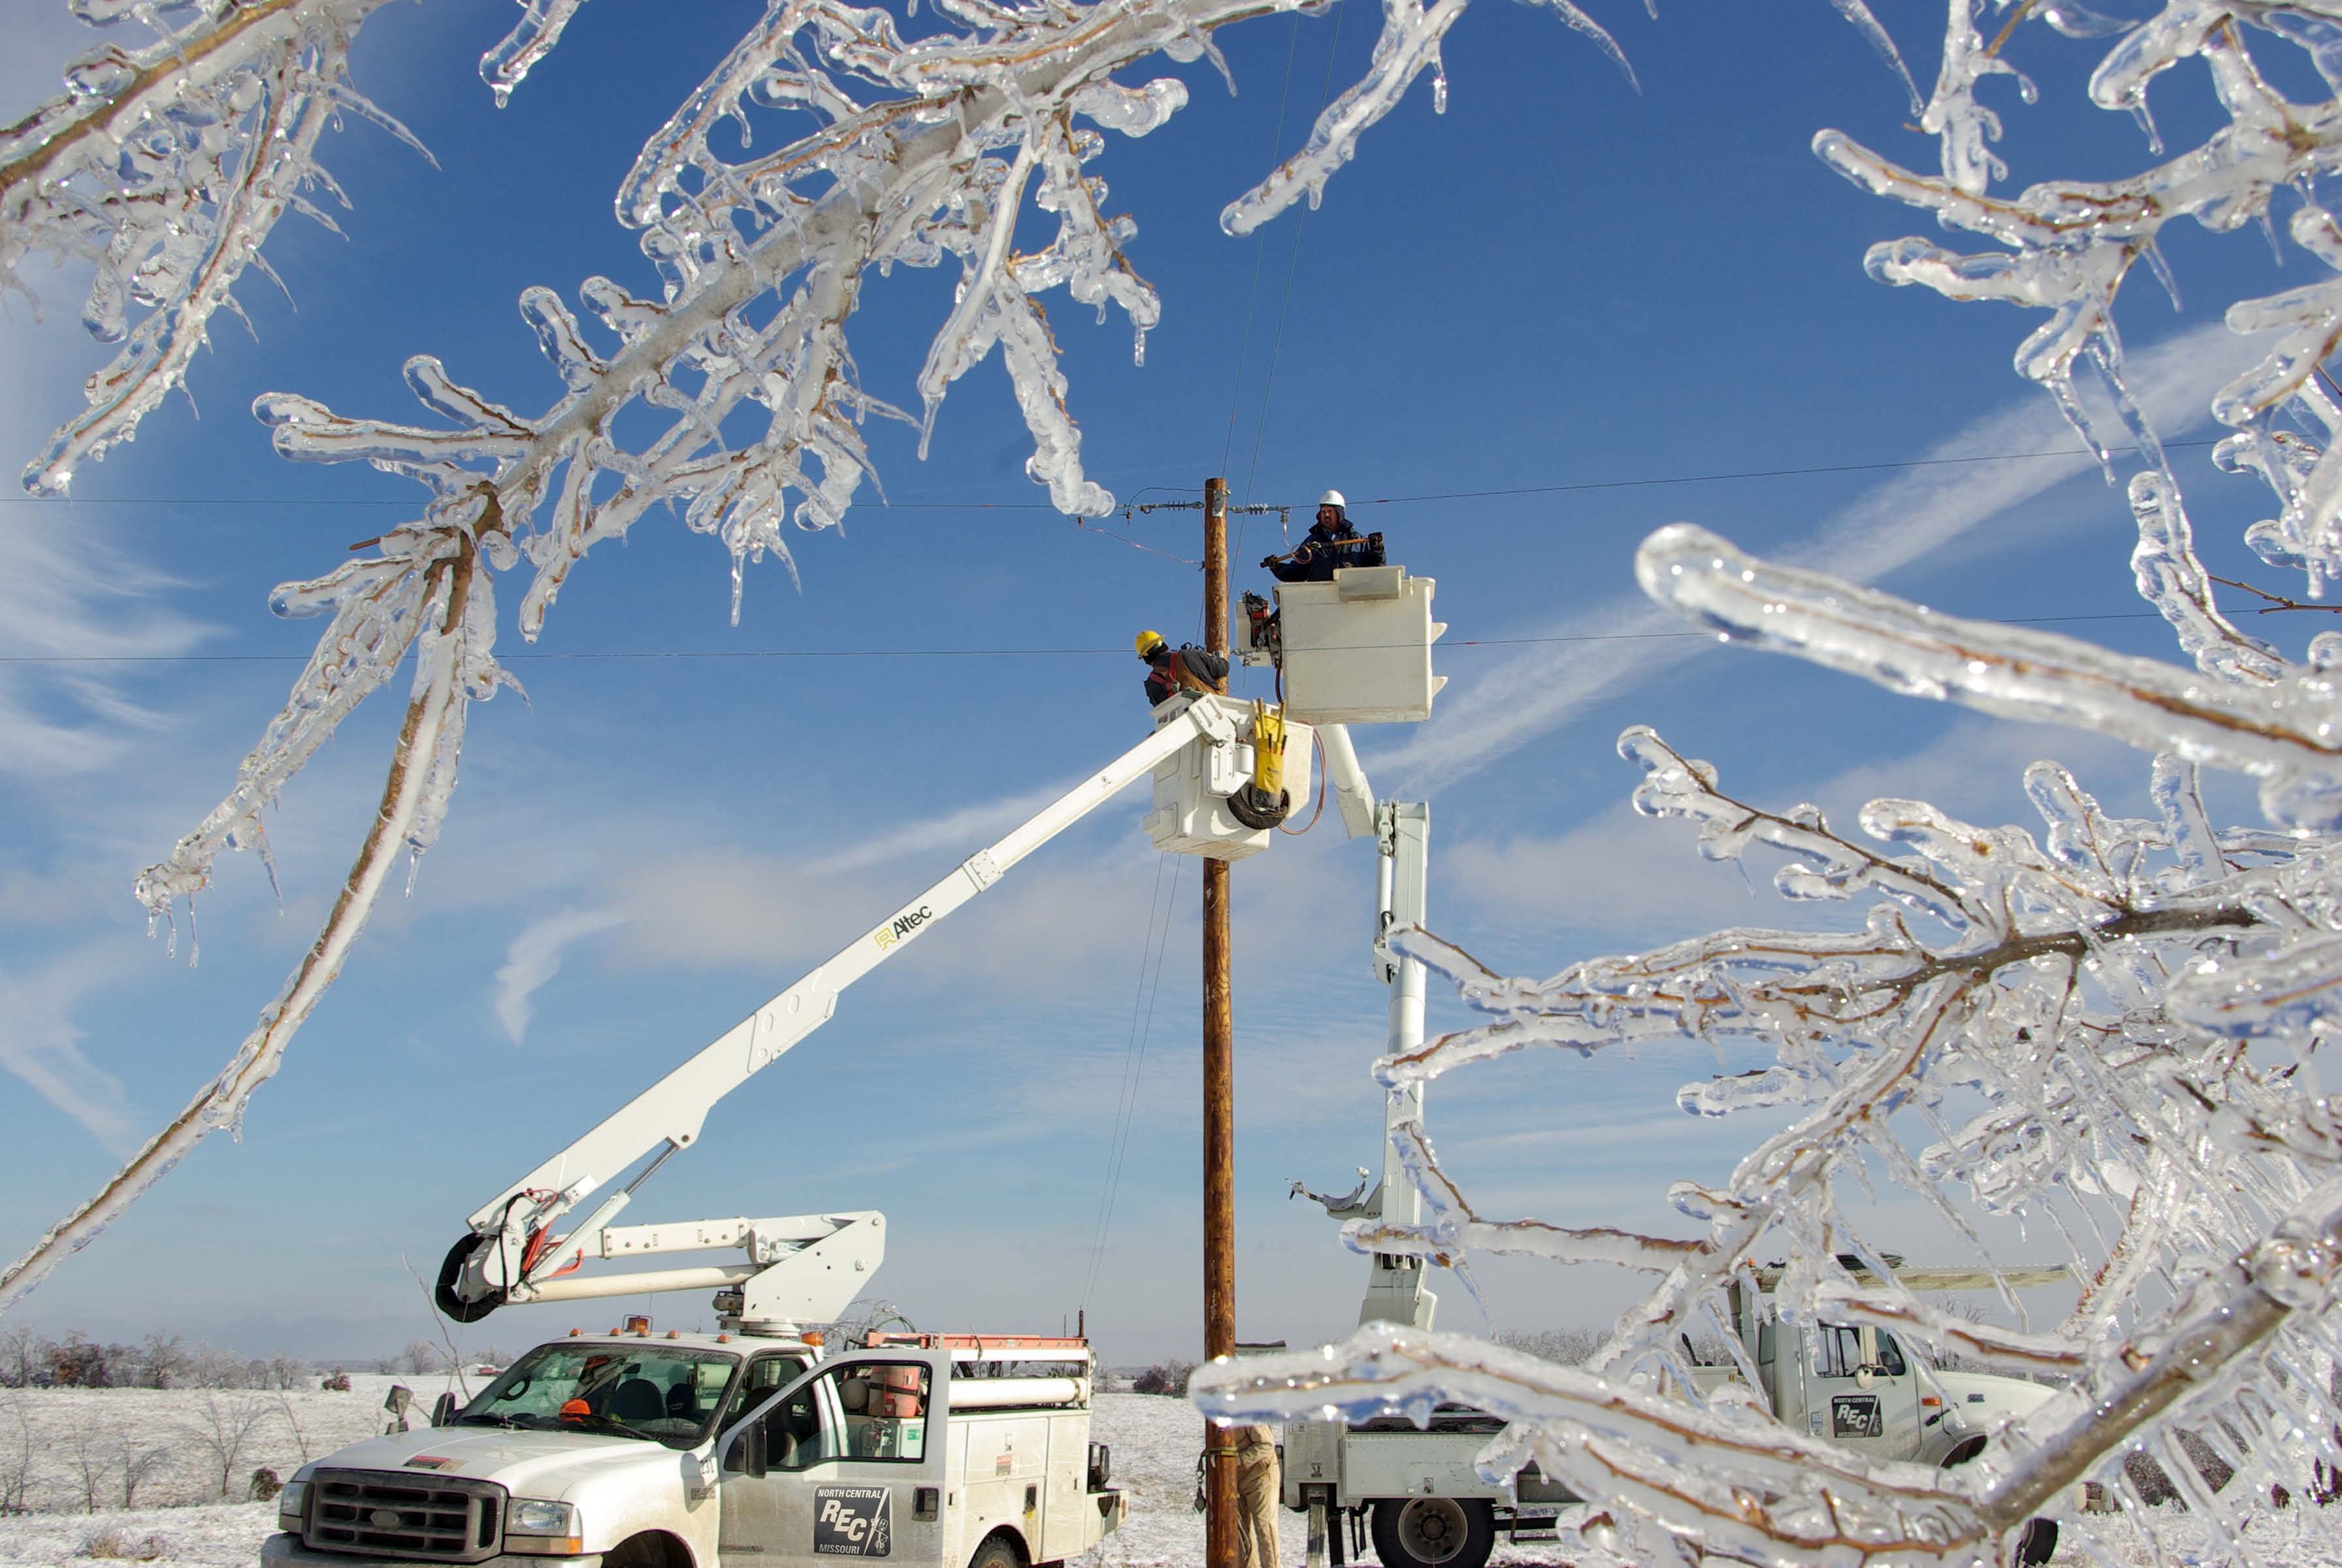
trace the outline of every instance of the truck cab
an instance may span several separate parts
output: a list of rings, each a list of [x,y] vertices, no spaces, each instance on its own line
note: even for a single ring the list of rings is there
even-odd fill
[[[1869,1457],[1946,1467],[1965,1463],[1982,1451],[1997,1419],[2024,1416],[2054,1395],[2050,1388],[2002,1376],[1953,1372],[1922,1373],[1888,1330],[1824,1322],[1806,1330],[1787,1327],[1767,1316],[1745,1326],[1743,1336],[1777,1419]],[[1695,1368],[1702,1392],[1743,1380],[1735,1366]]]
[[[301,1469],[280,1498],[280,1532],[263,1545],[263,1568],[347,1568],[435,1562],[512,1568],[793,1568],[848,1555],[933,1568],[996,1563],[1050,1563],[1086,1550],[1122,1522],[1123,1496],[1107,1486],[1107,1455],[1088,1441],[1089,1347],[1076,1341],[987,1342],[981,1368],[958,1336],[915,1335],[829,1357],[817,1339],[668,1333],[639,1333],[559,1340],[532,1349],[461,1410],[445,1410],[434,1428],[368,1440]],[[983,1376],[976,1373],[1046,1361],[1048,1375]]]

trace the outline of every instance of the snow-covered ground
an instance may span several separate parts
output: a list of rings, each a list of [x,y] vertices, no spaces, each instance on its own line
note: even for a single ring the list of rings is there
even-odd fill
[[[255,1568],[261,1541],[275,1528],[272,1503],[197,1503],[217,1495],[219,1464],[205,1391],[60,1390],[7,1393],[5,1409],[23,1416],[34,1441],[26,1496],[36,1513],[0,1519],[0,1563],[82,1568],[112,1557],[151,1562],[158,1568]],[[1097,1400],[1094,1433],[1112,1446],[1116,1481],[1130,1495],[1129,1523],[1072,1568],[1196,1568],[1203,1563],[1202,1517],[1192,1507],[1201,1419],[1183,1399],[1106,1393]],[[384,1398],[392,1383],[406,1383],[426,1407],[438,1390],[433,1380],[354,1374],[351,1393],[327,1394],[312,1388],[290,1393],[291,1423],[275,1393],[214,1393],[213,1402],[258,1401],[275,1418],[261,1424],[240,1467],[239,1483],[263,1463],[288,1477],[300,1462],[379,1430]],[[169,1461],[141,1488],[140,1496],[180,1504],[84,1512],[80,1451],[115,1433],[169,1449]],[[2248,1533],[2261,1563],[2292,1568],[2337,1568],[2342,1559],[2318,1543],[2327,1510],[2297,1509],[2259,1517]],[[1619,1560],[1580,1543],[1565,1514],[1561,1539],[1499,1544],[1494,1561],[1501,1568],[1626,1568]],[[2179,1515],[2167,1539],[2171,1568],[2201,1568],[2222,1559],[2203,1548],[2201,1531]],[[2108,1520],[2104,1548],[2111,1563],[2148,1568],[2157,1559],[2125,1521]],[[1283,1564],[1302,1565],[1306,1541],[1299,1514],[1279,1513]],[[24,1448],[13,1414],[0,1413],[0,1481]],[[2062,1543],[2054,1568],[2079,1568],[2089,1560],[2072,1540]]]

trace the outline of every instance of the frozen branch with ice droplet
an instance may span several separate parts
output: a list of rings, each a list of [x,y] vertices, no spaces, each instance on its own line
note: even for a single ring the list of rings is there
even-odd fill
[[[237,307],[233,291],[247,265],[268,269],[260,251],[288,206],[335,227],[308,193],[342,197],[315,156],[325,127],[347,113],[373,121],[422,151],[405,129],[358,94],[348,77],[349,45],[365,18],[385,0],[191,0],[152,5],[86,0],[76,8],[85,19],[110,25],[133,16],[161,27],[156,13],[195,11],[188,24],[136,50],[113,45],[66,67],[67,93],[0,132],[0,265],[13,278],[34,255],[82,260],[96,269],[82,317],[93,337],[124,346],[87,384],[88,410],[58,430],[25,474],[35,493],[65,494],[76,467],[134,435],[140,421],[182,383],[216,312]]]

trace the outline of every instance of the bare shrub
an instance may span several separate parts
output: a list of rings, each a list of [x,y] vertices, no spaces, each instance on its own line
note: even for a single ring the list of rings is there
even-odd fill
[[[189,1432],[194,1446],[216,1466],[218,1499],[231,1500],[234,1478],[247,1448],[270,1412],[266,1401],[250,1393],[234,1394],[208,1393],[194,1409]]]
[[[300,1422],[296,1407],[285,1385],[279,1385],[275,1397],[277,1408],[302,1463],[305,1463],[313,1457],[309,1442]],[[343,1381],[346,1388],[346,1377]]]
[[[168,1553],[168,1544],[161,1535],[155,1533],[137,1536],[118,1527],[106,1527],[85,1536],[75,1555],[86,1558],[145,1562],[161,1558]]]
[[[1133,1381],[1131,1391],[1136,1393],[1182,1396],[1186,1393],[1189,1378],[1195,1369],[1195,1363],[1176,1357],[1146,1369]]]
[[[163,1467],[170,1453],[168,1443],[145,1442],[126,1429],[112,1433],[111,1457],[113,1469],[120,1483],[118,1506],[125,1511],[136,1507],[139,1489]]]
[[[108,1440],[115,1435],[113,1428],[77,1423],[68,1430],[63,1445],[80,1481],[84,1512],[93,1514],[97,1512],[100,1493],[107,1479],[112,1444]]]
[[[21,1405],[22,1394],[0,1405],[0,1516],[27,1513],[26,1497],[35,1449],[33,1431]]]
[[[321,1381],[321,1391],[348,1393],[353,1389],[349,1373],[340,1367],[336,1367]]]

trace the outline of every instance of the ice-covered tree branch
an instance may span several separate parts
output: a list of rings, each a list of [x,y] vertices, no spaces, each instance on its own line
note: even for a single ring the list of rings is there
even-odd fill
[[[1873,277],[2046,313],[2017,355],[2127,488],[2133,585],[2171,627],[2183,664],[2113,654],[2071,637],[1935,613],[1892,594],[1746,555],[1710,531],[1679,524],[1646,540],[1636,566],[1645,591],[1714,631],[1904,693],[2121,740],[2147,754],[2147,818],[2117,815],[2050,761],[2026,771],[2037,831],[1967,824],[1917,801],[1875,800],[1847,836],[1809,805],[1773,811],[1726,795],[1713,768],[1631,729],[1620,750],[1644,771],[1637,808],[1690,823],[1709,859],[1777,854],[1782,897],[1858,902],[1864,918],[1832,933],[1730,929],[1533,978],[1503,976],[1431,933],[1401,930],[1392,941],[1447,977],[1484,1022],[1377,1064],[1394,1092],[1533,1048],[1575,1056],[1695,1044],[1757,1058],[1680,1092],[1686,1113],[1792,1112],[1715,1186],[1681,1181],[1668,1193],[1692,1237],[1485,1216],[1440,1163],[1423,1119],[1396,1124],[1396,1151],[1424,1198],[1421,1224],[1351,1223],[1350,1244],[1463,1265],[1476,1250],[1622,1266],[1657,1276],[1583,1373],[1515,1363],[1460,1338],[1373,1327],[1326,1356],[1210,1369],[1197,1382],[1204,1407],[1223,1416],[1415,1411],[1464,1400],[1512,1420],[1481,1461],[1496,1475],[1532,1460],[1595,1503],[1588,1532],[1659,1561],[1700,1551],[1757,1563],[1975,1560],[2001,1553],[2034,1515],[2073,1515],[2080,1481],[2141,1510],[2132,1461],[2156,1460],[2217,1544],[2278,1484],[2298,1496],[2335,1457],[2342,1128],[2317,1083],[2318,1054],[2342,1014],[2342,714],[2334,683],[2342,638],[2321,634],[2297,660],[2222,614],[2171,464],[2126,383],[2114,305],[2139,262],[2177,293],[2156,243],[2174,217],[2222,234],[2262,219],[2327,272],[2342,271],[2342,234],[2317,198],[2340,149],[2332,21],[2280,6],[2174,1],[2135,25],[2057,7],[1949,0],[1942,62],[1919,128],[1937,138],[1941,175],[1921,175],[1832,130],[1815,150],[1855,184],[2005,247],[1971,255],[1916,237],[1873,247]],[[1888,1328],[1926,1358],[1955,1355],[2067,1386],[1956,1473],[1861,1462],[1769,1422],[1753,1368],[1726,1378],[1686,1364],[1682,1335],[1730,1318],[1730,1293],[1770,1270],[1779,1322]],[[2342,408],[2317,369],[2342,337],[2342,295],[2330,280],[2228,307],[2233,330],[2274,335],[2263,362],[2215,397],[2221,466],[2267,484],[2277,513],[2244,536],[2267,564],[2302,570],[2315,601],[2342,558],[2342,474],[2328,452]],[[2082,1287],[2072,1311],[2047,1329],[1977,1324],[1922,1300],[1839,1203],[1839,1185],[1883,1173],[1988,1263],[1980,1216],[2017,1214],[2058,1239]],[[2138,116],[2156,162],[2131,177],[2043,181],[2005,196],[1988,82],[2031,91],[2011,44],[2039,29],[2117,35],[2089,84],[2097,105]],[[2199,146],[2167,156],[2147,118],[2148,84],[2186,65],[2201,66],[2224,120]],[[2267,825],[2216,825],[2198,770],[2255,778]],[[2272,87],[2253,48],[2299,49],[2330,96],[2297,103]],[[2222,1488],[2192,1457],[2200,1451],[2239,1475]]]

